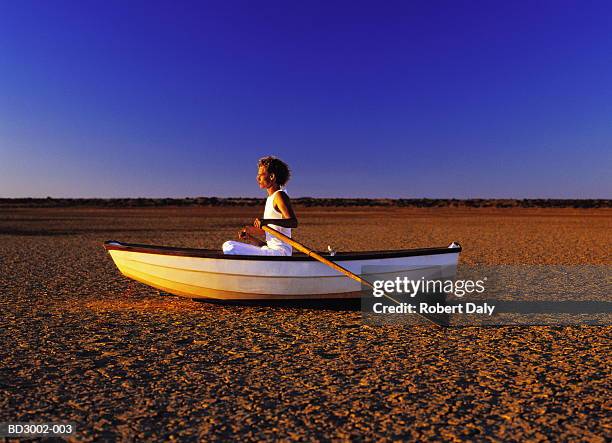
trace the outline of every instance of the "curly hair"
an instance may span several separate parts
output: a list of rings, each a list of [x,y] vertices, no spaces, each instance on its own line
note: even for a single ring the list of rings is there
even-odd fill
[[[262,166],[266,168],[267,172],[275,175],[276,179],[276,183],[281,186],[285,185],[289,180],[291,173],[289,168],[287,164],[281,160],[273,156],[267,156],[262,158],[258,162],[258,167]]]

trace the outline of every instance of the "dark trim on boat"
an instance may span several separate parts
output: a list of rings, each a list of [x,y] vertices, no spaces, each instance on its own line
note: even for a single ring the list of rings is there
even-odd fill
[[[314,261],[316,260],[302,253],[295,253],[291,256],[266,256],[244,255],[225,255],[222,251],[216,250],[173,247],[152,245],[124,243],[118,241],[110,240],[103,243],[106,250],[115,250],[155,254],[206,258],[217,259],[240,260],[286,261]],[[327,253],[319,253],[323,256],[332,261],[362,260],[405,257],[457,253],[462,251],[462,247],[455,242],[456,247],[440,247],[402,250],[384,251],[344,252],[338,252],[335,256],[331,256]]]

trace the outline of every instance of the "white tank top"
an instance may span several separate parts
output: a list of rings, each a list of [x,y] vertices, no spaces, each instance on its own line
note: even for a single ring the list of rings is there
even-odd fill
[[[287,192],[282,189],[279,189],[271,195],[267,197],[265,207],[263,218],[266,219],[283,219],[282,213],[274,208],[274,197],[279,191]],[[266,243],[269,248],[277,250],[283,250],[284,255],[292,255],[292,247],[266,232]],[[291,228],[282,227],[277,225],[269,224],[270,228],[278,231],[291,238]]]

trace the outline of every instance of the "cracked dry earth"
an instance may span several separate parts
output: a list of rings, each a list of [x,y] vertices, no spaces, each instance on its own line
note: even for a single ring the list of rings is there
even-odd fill
[[[203,303],[160,294],[155,290],[122,277],[100,244],[105,240],[216,248],[240,226],[259,214],[259,208],[70,209],[0,209],[0,421],[71,421],[77,424],[76,441],[317,440],[350,440],[609,441],[612,436],[610,425],[610,326],[473,327],[440,329],[427,325],[388,325],[377,327],[364,324],[359,311],[291,307],[243,306]],[[443,245],[459,239],[465,249],[460,261],[471,264],[610,264],[612,211],[561,209],[359,209],[297,208],[301,223],[295,238],[322,250],[330,243],[338,250],[388,249]]]

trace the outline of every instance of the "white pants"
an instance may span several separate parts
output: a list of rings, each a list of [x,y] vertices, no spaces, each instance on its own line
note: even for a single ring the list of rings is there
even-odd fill
[[[286,255],[286,251],[279,249],[273,249],[266,246],[259,247],[254,245],[244,243],[236,241],[226,241],[222,247],[224,254],[239,255],[254,255],[277,256],[282,256]]]

